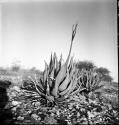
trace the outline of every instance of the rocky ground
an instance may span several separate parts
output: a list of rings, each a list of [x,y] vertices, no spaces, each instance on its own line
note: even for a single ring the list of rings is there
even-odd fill
[[[62,103],[55,105],[48,104],[45,99],[41,98],[39,94],[37,92],[24,89],[22,89],[18,86],[14,85],[15,86],[10,86],[6,91],[6,97],[8,97],[7,104],[3,107],[5,108],[0,107],[0,113],[1,111],[0,117],[2,120],[4,124],[62,124],[67,124],[71,125],[82,124],[117,124],[119,121],[118,112],[117,108],[114,108],[110,103],[106,103],[100,102],[100,100],[99,99],[95,100],[90,99],[87,102],[85,96],[79,95],[75,95],[68,100],[64,103]]]

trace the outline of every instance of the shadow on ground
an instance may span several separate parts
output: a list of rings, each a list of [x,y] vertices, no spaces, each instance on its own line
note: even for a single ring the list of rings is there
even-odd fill
[[[11,125],[9,124],[14,124],[13,116],[11,110],[12,109],[6,109],[5,106],[7,105],[8,101],[9,97],[8,99],[7,93],[7,89],[11,84],[11,82],[7,81],[1,81],[0,79],[0,124]]]

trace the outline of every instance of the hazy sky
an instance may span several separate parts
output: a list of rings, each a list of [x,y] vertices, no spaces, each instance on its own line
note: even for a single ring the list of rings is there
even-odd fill
[[[52,0],[43,2],[37,0],[29,2],[21,0],[23,2],[14,2],[14,0],[9,0],[13,2],[1,2],[0,7],[0,66],[10,66],[13,62],[17,61],[21,61],[21,65],[29,68],[34,66],[42,70],[44,69],[44,60],[49,61],[51,52],[57,52],[58,58],[62,52],[64,61],[68,54],[70,44],[72,29],[72,25],[78,22],[79,26],[77,32],[74,42],[72,51],[72,55],[74,55],[74,59],[82,61],[83,60],[88,60],[93,62],[99,67],[105,67],[109,69],[112,73],[111,74],[116,82],[118,78],[118,72],[117,49],[117,18],[116,13],[117,9],[116,0],[65,0],[65,2],[59,0],[56,2]]]

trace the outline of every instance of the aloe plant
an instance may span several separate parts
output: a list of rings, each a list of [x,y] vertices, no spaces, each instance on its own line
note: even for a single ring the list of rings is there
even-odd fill
[[[79,72],[78,73],[79,78],[77,82],[77,88],[80,88],[78,87],[81,86],[80,92],[82,92],[85,96],[87,98],[87,102],[89,100],[90,96],[98,92],[99,94],[101,92],[102,88],[104,85],[100,84],[101,83],[101,79],[100,79],[98,74],[96,73],[96,69],[93,69],[87,70],[84,69]],[[73,93],[74,94],[75,94],[79,92],[78,89]]]
[[[59,60],[58,60],[55,52],[53,56],[51,53],[51,57],[50,62],[48,65],[45,61],[45,69],[43,73],[43,77],[44,78],[40,79],[40,83],[38,84],[37,80],[34,81],[35,87],[37,91],[40,95],[44,96],[50,101],[59,100],[61,101],[68,97],[74,90],[76,87],[77,82],[78,78],[77,77],[77,73],[78,73],[75,66],[73,62],[73,57],[70,59],[71,52],[74,38],[76,33],[77,25],[78,24],[74,25],[73,26],[72,31],[72,35],[70,47],[69,51],[68,56],[65,63],[63,65],[62,62],[62,54]]]
[[[77,93],[84,92],[84,90],[87,94],[87,95],[91,92],[96,90],[97,89],[102,87],[100,86],[99,85],[100,79],[99,79],[97,74],[95,68],[88,70],[85,69],[79,70],[76,65],[73,61],[73,57],[70,58],[71,54],[72,47],[74,38],[76,33],[77,25],[77,24],[73,26],[72,31],[72,35],[70,47],[68,55],[66,60],[64,64],[62,64],[62,56],[61,54],[59,61],[56,55],[56,53],[52,54],[51,52],[50,62],[48,65],[46,61],[45,64],[45,68],[43,74],[43,78],[40,78],[40,82],[39,83],[36,76],[35,79],[36,80],[32,80],[35,86],[36,90],[40,95],[45,97],[48,101],[52,102],[61,102],[65,100],[69,97]]]

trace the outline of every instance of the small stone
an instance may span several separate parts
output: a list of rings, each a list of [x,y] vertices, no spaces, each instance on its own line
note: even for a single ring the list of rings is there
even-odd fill
[[[16,111],[17,107],[13,107],[12,110],[13,112]]]
[[[57,113],[56,114],[59,116],[60,114],[59,110],[55,112]]]
[[[26,113],[30,114],[32,111],[30,110]]]
[[[80,117],[80,113],[78,111],[77,116],[78,117]]]
[[[51,113],[51,116],[54,116],[54,113]]]
[[[95,116],[90,112],[89,111],[87,112],[88,114],[89,119],[93,118]]]
[[[85,109],[83,108],[80,109],[81,112],[85,112]]]
[[[20,88],[17,86],[13,86],[15,87],[11,88],[18,92],[20,92]]]
[[[71,104],[68,106],[70,110],[72,109],[73,105]]]
[[[16,93],[14,91],[10,93],[11,98],[12,97],[16,97]]]
[[[17,120],[24,120],[24,117],[19,116],[18,118],[17,116]]]
[[[77,103],[76,108],[77,109],[79,109],[79,105]]]
[[[12,105],[15,106],[17,106],[23,102],[16,101],[12,101]]]
[[[41,103],[39,102],[35,102],[35,106],[37,107],[41,105]]]
[[[40,122],[41,118],[42,117],[38,117],[37,121],[38,119]]]
[[[35,119],[36,120],[37,120],[39,116],[35,114],[32,114],[31,117]]]

